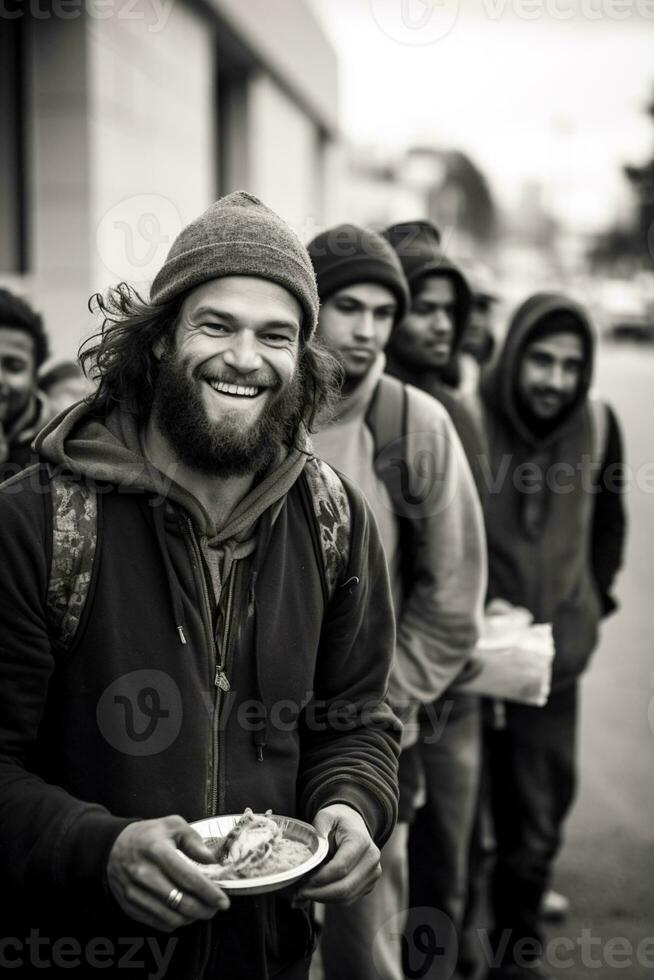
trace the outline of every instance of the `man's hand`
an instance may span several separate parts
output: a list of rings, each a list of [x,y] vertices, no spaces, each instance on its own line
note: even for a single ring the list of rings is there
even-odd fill
[[[348,904],[371,891],[381,874],[380,853],[369,834],[365,823],[359,812],[344,804],[332,804],[320,810],[314,820],[314,826],[318,833],[329,838],[335,849],[330,859],[304,883],[299,892],[298,898],[322,902],[336,902]]]
[[[133,919],[165,932],[169,932],[200,919],[209,920],[217,911],[229,908],[228,896],[181,855],[176,852],[178,848],[191,858],[202,863],[212,863],[215,859],[200,837],[181,816],[170,816],[165,818],[136,822],[126,827],[118,836],[110,853],[107,866],[107,881],[112,894],[124,912]],[[181,902],[174,909],[167,903],[173,889],[178,889],[182,894]]]

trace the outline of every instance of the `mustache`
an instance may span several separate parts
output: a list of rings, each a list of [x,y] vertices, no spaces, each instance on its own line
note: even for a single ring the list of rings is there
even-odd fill
[[[566,395],[555,389],[549,388],[539,388],[533,390],[534,395],[541,397],[548,397],[555,398],[560,401],[565,401],[567,397]]]

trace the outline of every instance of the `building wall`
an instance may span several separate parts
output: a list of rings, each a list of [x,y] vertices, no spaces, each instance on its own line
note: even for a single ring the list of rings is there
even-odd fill
[[[87,312],[88,296],[124,279],[147,293],[149,285],[179,230],[213,201],[225,184],[224,170],[233,189],[245,185],[296,226],[304,239],[313,234],[325,208],[325,148],[336,117],[336,62],[331,48],[302,0],[278,0],[274,15],[262,0],[206,0],[205,5],[177,1],[132,0],[122,7],[87,4],[87,16],[36,18],[30,23],[28,95],[24,123],[28,138],[28,261],[25,273],[0,268],[0,282],[18,290],[43,312],[56,356],[71,356],[98,321]],[[229,126],[223,128],[217,95],[218,66],[228,64],[228,36],[241,45],[242,85]]]
[[[248,97],[249,189],[294,226],[304,240],[308,239],[320,218],[321,196],[320,182],[322,170],[319,159],[321,150],[318,129],[268,76],[261,74],[250,82]]]
[[[206,0],[225,19],[251,49],[262,66],[276,76],[298,95],[309,113],[327,130],[335,131],[338,127],[338,67],[335,53],[305,0]]]
[[[88,229],[90,194],[86,56],[86,27],[84,19],[66,20],[53,18],[34,21],[30,26],[30,54],[27,85],[27,152],[28,164],[27,197],[29,211],[28,226],[28,274],[24,282],[16,285],[39,310],[43,311],[55,353],[73,352],[90,287],[90,255]]]
[[[168,17],[163,28],[154,30],[152,20],[122,20],[117,17],[89,22],[88,33],[90,166],[91,170],[91,203],[90,207],[91,271],[94,288],[103,289],[123,278],[145,289],[164,260],[172,241],[183,226],[205,209],[216,196],[215,129],[215,43],[212,27],[184,3],[165,5]],[[153,8],[142,2],[144,15]]]

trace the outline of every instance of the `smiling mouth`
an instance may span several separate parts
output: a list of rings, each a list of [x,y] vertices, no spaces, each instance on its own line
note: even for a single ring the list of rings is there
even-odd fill
[[[214,381],[209,379],[205,379],[210,387],[219,394],[228,396],[234,398],[241,398],[254,399],[268,389],[263,387],[242,385],[220,381]]]

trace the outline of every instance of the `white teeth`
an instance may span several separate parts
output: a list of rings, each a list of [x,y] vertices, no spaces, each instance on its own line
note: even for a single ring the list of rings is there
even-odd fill
[[[210,381],[211,386],[217,391],[219,392],[242,397],[256,397],[259,393],[259,388],[252,386],[243,386],[219,381],[217,382]]]

